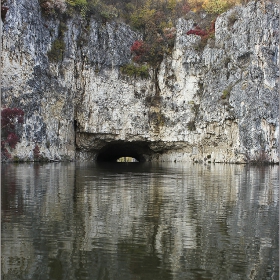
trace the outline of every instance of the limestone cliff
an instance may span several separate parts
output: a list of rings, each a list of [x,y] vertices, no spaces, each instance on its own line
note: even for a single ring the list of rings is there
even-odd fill
[[[165,57],[158,72],[150,70],[150,78],[129,77],[121,73],[120,67],[131,61],[130,46],[142,36],[133,31],[125,23],[115,22],[101,23],[93,19],[87,21],[77,15],[63,20],[43,16],[38,1],[10,0],[6,3],[9,8],[5,21],[2,25],[2,107],[21,108],[24,112],[24,123],[21,129],[21,139],[14,149],[9,149],[12,158],[23,160],[34,160],[34,147],[38,146],[40,157],[51,160],[76,159],[80,160],[113,159],[122,155],[129,155],[141,160],[227,162],[247,162],[257,160],[279,162],[278,146],[279,142],[279,107],[278,84],[279,70],[277,64],[279,57],[279,7],[274,3],[260,1],[250,2],[247,6],[237,7],[218,17],[216,24],[215,36],[202,49],[200,36],[185,34],[193,27],[193,19],[179,19],[176,28],[177,32],[175,45],[171,55]],[[48,54],[61,31],[62,27],[65,47],[60,59],[53,61]]]

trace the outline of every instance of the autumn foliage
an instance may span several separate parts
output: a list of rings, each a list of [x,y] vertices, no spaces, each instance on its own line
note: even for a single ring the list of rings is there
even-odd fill
[[[171,18],[171,21],[186,14],[190,11],[196,12],[203,11],[209,13],[218,15],[235,5],[246,4],[249,0],[39,0],[42,10],[46,15],[61,14],[67,13],[66,14],[70,15],[78,11],[83,17],[87,17],[93,15],[97,18],[100,18],[104,20],[111,20],[118,17],[121,18],[133,26],[138,29],[143,29],[150,18],[159,12],[164,14],[168,22]]]
[[[210,27],[208,29],[204,30],[200,28],[196,23],[194,27],[194,28],[190,30],[185,34],[190,35],[192,35],[191,34],[200,36],[201,38],[201,43],[203,47],[207,44],[208,39],[213,36],[214,36],[215,32],[215,23],[216,19],[214,19],[211,23]]]
[[[145,61],[149,51],[149,49],[148,45],[141,40],[136,40],[131,47],[131,51],[134,56],[133,59],[133,61],[138,63],[143,62]]]
[[[67,8],[67,4],[66,4],[65,0],[40,0],[40,3],[41,7],[46,14],[50,14],[55,10],[59,11],[59,12],[63,13],[65,12]]]
[[[24,119],[23,120],[24,114],[23,110],[22,110],[18,108],[6,108],[1,111],[1,128],[7,130],[5,131],[10,132],[14,130],[17,123],[22,124]]]
[[[132,29],[136,29],[142,33],[142,40],[135,41],[131,48],[133,62],[138,63],[147,63],[154,68],[157,67],[165,55],[170,53],[174,45],[176,31],[175,27],[178,18],[187,16],[190,11],[197,13],[202,11],[215,16],[225,11],[234,5],[244,3],[248,0],[124,0],[51,0],[39,0],[42,10],[45,14],[50,15],[59,13],[68,16],[72,16],[78,11],[84,19],[88,19],[93,16],[96,20],[109,21],[118,18],[130,25]],[[48,53],[50,60],[56,61],[60,61],[63,57],[65,45],[63,35],[61,38],[57,38],[53,43],[52,48]],[[192,34],[201,36],[205,40],[213,34],[213,31],[201,29],[199,30],[193,29],[188,32],[188,35]]]
[[[131,47],[131,52],[133,52],[137,55],[143,55],[141,54],[145,53],[146,49],[145,45],[143,41],[137,41],[139,40],[135,41]]]
[[[20,125],[22,125],[24,120],[24,111],[18,108],[6,108],[1,111],[1,130],[2,132],[1,137],[2,135],[1,144],[1,152],[2,158],[6,159],[10,159],[10,155],[7,149],[9,147],[13,149],[14,149],[20,138],[17,132]]]
[[[200,37],[207,35],[207,32],[204,30],[197,30],[191,29],[193,30],[189,30],[187,33],[187,35],[193,34],[195,35],[202,36]]]
[[[40,149],[38,145],[39,144],[36,144],[33,150],[33,155],[35,159],[39,159],[40,157]]]

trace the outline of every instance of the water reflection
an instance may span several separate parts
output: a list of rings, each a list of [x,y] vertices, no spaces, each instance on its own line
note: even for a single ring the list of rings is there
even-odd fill
[[[278,226],[279,220],[278,179],[278,167],[252,167],[240,165],[226,165],[144,164],[136,163],[96,164],[55,163],[51,164],[2,164],[2,279],[278,279]]]

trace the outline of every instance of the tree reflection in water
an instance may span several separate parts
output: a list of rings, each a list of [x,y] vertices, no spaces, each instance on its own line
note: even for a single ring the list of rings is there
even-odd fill
[[[253,167],[238,165],[209,165],[169,163],[159,164],[137,163],[122,165],[115,163],[93,164],[54,163],[50,164],[2,164],[2,279],[278,279],[278,235],[279,209],[278,190],[279,181],[277,166]]]

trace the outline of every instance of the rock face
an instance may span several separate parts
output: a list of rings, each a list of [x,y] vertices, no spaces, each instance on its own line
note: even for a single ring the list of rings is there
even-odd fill
[[[261,1],[251,2],[245,7],[237,7],[218,17],[216,23],[215,38],[209,39],[206,46],[202,46],[200,37],[196,35],[185,35],[193,26],[193,20],[179,19],[176,27],[177,31],[175,46],[171,55],[165,57],[158,71],[150,70],[150,78],[142,79],[121,74],[120,67],[131,61],[130,46],[142,36],[134,32],[126,24],[113,22],[103,24],[91,19],[87,24],[78,16],[66,19],[66,29],[63,34],[65,49],[60,60],[54,62],[49,59],[48,52],[61,31],[61,22],[57,19],[42,16],[40,6],[36,1],[7,1],[9,9],[2,27],[2,107],[20,108],[26,113],[20,141],[14,149],[9,149],[11,156],[23,160],[34,160],[34,146],[39,146],[41,157],[51,160],[114,160],[122,156],[132,156],[139,160],[166,161],[244,162],[260,160],[279,163],[278,145],[279,131],[278,61],[279,57],[279,9],[276,4]]]

